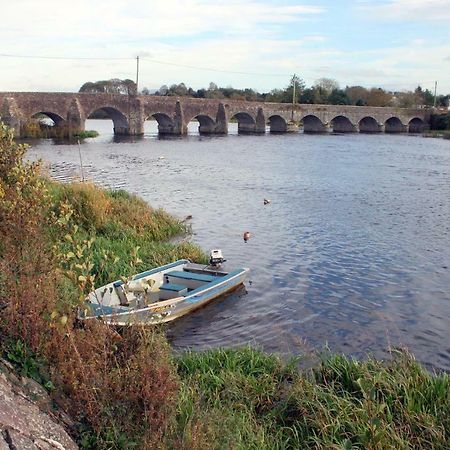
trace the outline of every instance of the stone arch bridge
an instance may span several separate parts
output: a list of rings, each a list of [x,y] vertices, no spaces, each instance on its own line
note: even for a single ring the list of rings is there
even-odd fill
[[[97,111],[102,110],[112,119],[114,126],[114,133],[118,135],[143,135],[145,119],[153,118],[157,121],[160,134],[182,135],[187,133],[187,124],[193,120],[199,121],[199,132],[206,134],[227,134],[229,121],[235,119],[238,123],[238,132],[243,133],[265,133],[267,128],[274,133],[298,131],[298,125],[301,124],[305,133],[348,132],[385,133],[420,132],[428,128],[430,112],[422,109],[407,109],[384,107],[364,107],[340,105],[319,105],[251,102],[222,99],[202,99],[152,96],[130,96],[114,94],[0,92],[0,119],[13,128],[16,136],[21,136],[25,125],[37,114],[43,114],[52,119],[56,127],[62,128],[69,134],[85,129],[85,120]]]

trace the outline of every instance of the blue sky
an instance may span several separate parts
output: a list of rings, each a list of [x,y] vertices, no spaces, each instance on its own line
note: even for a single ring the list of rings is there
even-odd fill
[[[245,0],[212,1],[200,0],[137,0],[79,1],[53,0],[17,0],[2,6],[2,26],[0,30],[0,54],[23,56],[28,58],[1,57],[0,90],[49,91],[75,91],[86,81],[114,78],[135,78],[135,56],[140,55],[140,87],[157,88],[163,84],[183,82],[195,88],[206,87],[211,80],[222,86],[252,87],[262,92],[287,85],[290,74],[296,73],[310,85],[323,76],[336,79],[343,88],[347,85],[379,86],[394,90],[412,89],[419,84],[432,90],[438,80],[438,93],[450,93],[450,0],[283,1]],[[106,59],[34,59],[29,56],[101,58]]]

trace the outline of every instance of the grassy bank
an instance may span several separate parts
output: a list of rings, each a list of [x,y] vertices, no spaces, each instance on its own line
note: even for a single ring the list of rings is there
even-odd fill
[[[32,119],[21,125],[21,137],[26,139],[31,138],[35,139],[40,138],[74,139],[80,139],[98,137],[98,132],[94,130],[79,130],[74,132],[66,126],[62,126],[50,125],[39,119]]]
[[[84,449],[295,449],[300,448],[323,449],[447,449],[450,435],[450,392],[448,375],[430,374],[405,353],[398,353],[390,363],[371,360],[360,362],[339,356],[328,356],[315,370],[299,371],[296,361],[286,362],[251,348],[174,355],[161,329],[136,327],[118,331],[95,321],[81,325],[75,319],[75,309],[91,289],[114,279],[181,258],[204,262],[206,257],[199,248],[187,242],[172,244],[167,240],[186,232],[185,225],[163,211],[153,209],[140,199],[124,191],[107,191],[86,183],[59,184],[41,177],[38,164],[23,163],[25,148],[16,144],[8,130],[0,126],[0,331],[2,356],[15,364],[18,371],[37,380],[51,392],[55,403],[75,420],[77,426],[70,430]]]

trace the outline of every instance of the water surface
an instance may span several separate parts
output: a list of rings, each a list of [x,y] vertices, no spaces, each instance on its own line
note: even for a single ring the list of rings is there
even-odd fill
[[[85,140],[80,147],[86,176],[104,186],[123,188],[140,195],[153,206],[163,208],[181,218],[192,214],[193,240],[205,249],[222,248],[229,267],[246,266],[251,268],[250,280],[243,289],[170,325],[169,333],[175,347],[200,349],[219,346],[234,346],[251,343],[282,353],[302,353],[308,349],[320,349],[327,345],[334,351],[360,356],[367,354],[384,357],[389,346],[406,345],[419,360],[430,366],[450,370],[450,141],[403,135],[283,135],[239,136],[233,123],[229,136],[199,137],[193,123],[188,138],[158,140],[154,121],[147,123],[145,138],[113,139],[110,121],[89,121],[87,128],[101,131],[99,138]],[[66,180],[81,174],[77,145],[56,145],[51,139],[33,143],[31,154],[47,161],[52,176]],[[243,231],[250,231],[253,237],[245,244],[242,238]],[[271,199],[271,204],[263,205],[263,198]]]

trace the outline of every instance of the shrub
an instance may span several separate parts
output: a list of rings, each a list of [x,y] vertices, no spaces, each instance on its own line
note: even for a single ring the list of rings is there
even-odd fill
[[[66,407],[77,420],[88,425],[90,440],[95,442],[95,448],[122,448],[119,443],[125,440],[126,448],[157,448],[173,414],[178,383],[167,342],[159,332],[153,330],[133,328],[125,329],[120,334],[99,321],[93,321],[80,328],[70,330],[62,342],[58,340],[49,343],[49,352],[52,356],[53,374],[56,385],[71,401]]]
[[[0,302],[4,307],[0,319],[0,333],[4,336],[8,336],[13,340],[21,340],[33,351],[37,351],[46,338],[48,327],[44,317],[49,317],[54,306],[56,297],[55,288],[54,256],[51,245],[42,237],[46,224],[46,213],[49,202],[47,192],[40,176],[39,164],[23,162],[23,156],[26,150],[26,146],[16,144],[13,140],[13,134],[0,122],[0,190],[1,194],[0,209],[0,278],[2,282]]]

